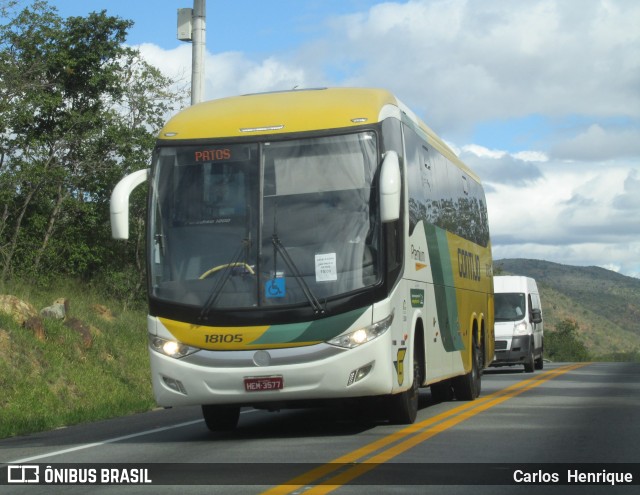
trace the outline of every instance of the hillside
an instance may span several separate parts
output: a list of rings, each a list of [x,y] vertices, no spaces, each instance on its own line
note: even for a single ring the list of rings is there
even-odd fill
[[[601,356],[615,352],[627,352],[640,348],[640,279],[625,276],[612,271],[597,267],[585,267],[564,265],[540,260],[520,259],[495,260],[496,273],[531,276],[536,279],[541,292],[546,328],[552,328],[559,320],[572,319],[578,323],[581,335],[588,348],[593,354]]]
[[[56,428],[68,425],[126,415],[154,407],[147,348],[146,310],[125,308],[123,303],[107,297],[76,281],[57,281],[55,287],[39,287],[14,281],[9,284],[0,284],[0,414],[0,438]]]

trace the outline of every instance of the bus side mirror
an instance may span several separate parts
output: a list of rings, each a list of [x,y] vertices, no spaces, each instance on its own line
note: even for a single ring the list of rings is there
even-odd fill
[[[541,309],[532,309],[531,311],[532,319],[532,323],[537,324],[541,323],[542,321]]]
[[[398,154],[394,151],[386,152],[381,166],[380,181],[380,206],[381,220],[383,223],[395,221],[400,218],[401,180],[400,166]]]
[[[112,231],[112,237],[115,239],[124,240],[129,238],[129,198],[131,193],[137,186],[146,181],[149,175],[149,169],[141,169],[126,176],[118,182],[112,193],[110,203],[110,216]]]

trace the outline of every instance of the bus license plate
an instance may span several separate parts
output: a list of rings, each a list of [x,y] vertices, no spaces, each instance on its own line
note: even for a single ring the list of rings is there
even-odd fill
[[[249,392],[268,391],[280,390],[283,389],[283,376],[270,376],[268,377],[245,377],[244,380],[245,391]]]

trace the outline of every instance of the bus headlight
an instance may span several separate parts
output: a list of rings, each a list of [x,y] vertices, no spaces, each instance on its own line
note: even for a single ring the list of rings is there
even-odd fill
[[[155,351],[170,357],[177,358],[181,358],[194,353],[198,351],[199,349],[191,347],[176,341],[161,338],[153,335],[149,335],[149,343],[151,348]]]
[[[393,311],[389,316],[382,320],[371,325],[357,329],[348,333],[342,334],[326,342],[332,345],[347,348],[353,348],[370,341],[380,336],[386,332],[391,325],[394,315]]]

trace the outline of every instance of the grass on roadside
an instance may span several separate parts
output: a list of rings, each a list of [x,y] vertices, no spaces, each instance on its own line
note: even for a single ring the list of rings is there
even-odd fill
[[[64,297],[71,303],[68,318],[79,319],[90,332],[90,344],[79,331],[68,327],[61,320],[43,319],[46,337],[44,341],[38,340],[31,330],[21,327],[8,315],[0,313],[0,431],[0,438],[31,433],[83,422],[93,421],[148,410],[155,405],[151,388],[147,346],[146,311],[142,309],[124,311],[116,301],[108,301],[82,286],[67,282],[54,289],[36,289],[19,285],[0,287],[0,294],[11,294],[32,305],[38,310],[50,305],[58,298]],[[99,315],[93,307],[97,304],[105,305],[113,314],[114,318],[111,322]]]

